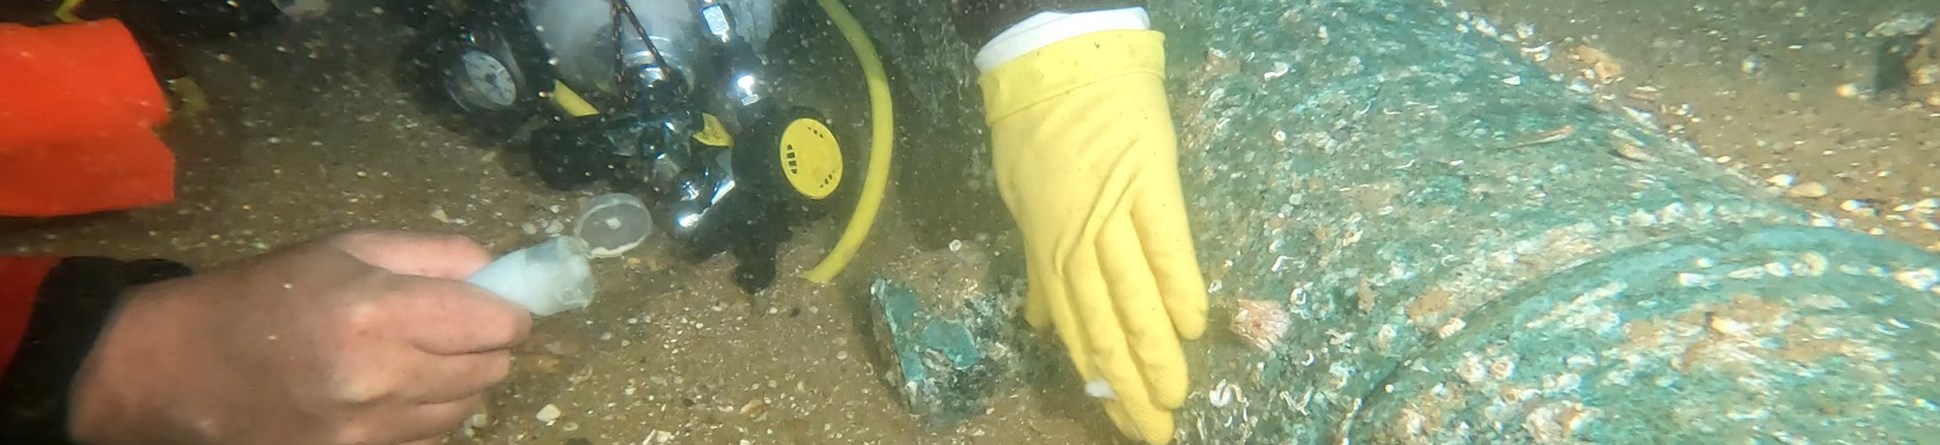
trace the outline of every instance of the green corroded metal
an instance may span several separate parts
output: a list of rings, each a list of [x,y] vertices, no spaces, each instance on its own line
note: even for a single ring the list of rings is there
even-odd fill
[[[905,285],[878,279],[870,289],[876,317],[877,336],[885,342],[885,357],[890,358],[900,376],[897,388],[908,408],[918,418],[933,423],[948,423],[980,412],[984,409],[983,399],[995,382],[984,351],[968,326],[955,320],[935,317],[934,312],[923,310],[918,294]]]
[[[1009,322],[1017,304],[984,282],[990,278],[986,250],[980,244],[957,242],[947,249],[910,255],[881,270],[869,289],[873,329],[884,358],[893,366],[892,383],[913,415],[928,425],[945,425],[986,411],[985,399],[1004,384],[1015,381],[1017,368],[1013,367],[1027,333],[1016,330]]]
[[[1643,115],[1612,108],[1520,57],[1518,44],[1478,31],[1475,21],[1428,0],[1154,2],[1154,25],[1168,35],[1169,86],[1181,140],[1181,170],[1213,303],[1209,335],[1187,345],[1195,390],[1179,415],[1178,437],[1188,443],[1448,443],[1915,442],[1940,437],[1939,291],[1934,288],[1940,257],[1909,246],[1840,229],[1830,217],[1800,210],[1704,160],[1687,144],[1661,136]],[[910,30],[911,15],[940,14],[933,2],[907,0],[858,12],[898,69],[906,93],[975,98],[960,73],[927,83],[921,73],[970,72],[966,54],[938,55],[935,29]],[[1294,326],[1267,351],[1255,349],[1224,329],[1240,299],[1276,301],[1288,311]],[[977,107],[922,108],[941,134],[980,134]],[[1005,311],[984,311],[984,324],[1027,328]]]

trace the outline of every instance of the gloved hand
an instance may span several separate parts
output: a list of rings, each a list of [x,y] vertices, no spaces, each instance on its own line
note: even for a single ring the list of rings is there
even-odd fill
[[[985,70],[982,80],[1000,193],[1025,237],[1029,292],[1026,314],[1030,323],[1040,328],[1054,325],[1090,394],[1100,398],[1109,417],[1125,434],[1156,445],[1170,442],[1173,432],[1172,410],[1180,406],[1188,392],[1188,374],[1180,339],[1197,338],[1205,328],[1206,293],[1194,251],[1177,170],[1174,132],[1162,83],[1162,35],[1152,31],[1118,29],[1068,36]]]

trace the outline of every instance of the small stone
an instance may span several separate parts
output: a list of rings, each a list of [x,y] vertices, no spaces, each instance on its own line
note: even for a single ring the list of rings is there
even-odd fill
[[[1843,210],[1850,212],[1858,212],[1869,207],[1864,202],[1857,200],[1847,200],[1840,203],[1839,207]]]
[[[545,232],[549,235],[557,235],[563,232],[564,228],[563,223],[557,220],[552,220],[547,223],[545,227]]]
[[[650,429],[643,440],[639,443],[642,445],[662,445],[670,442],[674,437],[671,432],[654,429]]]
[[[1835,94],[1842,98],[1857,98],[1860,94],[1859,87],[1853,83],[1848,82],[1837,86],[1835,89]]]
[[[561,414],[560,409],[553,404],[548,404],[544,406],[536,413],[535,418],[540,421],[550,424],[560,418]]]
[[[1787,196],[1799,198],[1819,198],[1827,195],[1828,191],[1826,187],[1822,183],[1815,181],[1809,181],[1789,188],[1786,192]]]
[[[1751,54],[1741,61],[1740,69],[1742,73],[1749,75],[1754,75],[1760,72],[1763,66],[1762,56],[1755,54]]]
[[[846,351],[839,351],[836,355],[836,360],[847,360],[849,357],[849,353]]]
[[[467,419],[465,423],[466,427],[475,429],[482,428],[491,425],[491,418],[489,414],[484,412],[474,414]]]
[[[521,225],[522,232],[528,235],[534,235],[538,232],[538,228],[534,224],[530,222],[526,222]]]
[[[1917,68],[1911,69],[1911,77],[1910,82],[1914,85],[1920,86],[1940,84],[1940,63],[1935,63],[1922,66]]]
[[[434,207],[434,210],[431,212],[430,217],[442,223],[450,223],[452,220],[448,216],[445,211],[441,208]]]
[[[1795,184],[1796,177],[1791,174],[1777,174],[1766,179],[1767,183],[1775,187],[1788,188]]]

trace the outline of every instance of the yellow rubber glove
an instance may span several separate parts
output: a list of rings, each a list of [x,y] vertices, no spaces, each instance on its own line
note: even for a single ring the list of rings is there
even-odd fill
[[[1001,194],[1025,238],[1029,288],[1026,318],[1038,328],[1054,325],[1089,393],[1100,398],[1109,417],[1127,435],[1156,445],[1171,442],[1174,426],[1173,412],[1188,394],[1188,374],[1180,339],[1196,338],[1205,330],[1206,292],[1196,259],[1178,176],[1174,132],[1162,82],[1162,34],[1145,30],[1115,30],[1083,34],[1050,44],[989,70],[981,79],[993,141],[994,163]]]

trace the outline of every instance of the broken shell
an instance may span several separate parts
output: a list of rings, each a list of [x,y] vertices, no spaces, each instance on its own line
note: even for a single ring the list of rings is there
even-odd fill
[[[1635,99],[1648,102],[1655,102],[1661,98],[1661,90],[1653,86],[1639,86],[1626,93],[1626,96]]]
[[[1520,52],[1531,60],[1538,63],[1547,61],[1551,58],[1549,44],[1545,43],[1544,45],[1533,47],[1521,47]]]
[[[1816,181],[1810,181],[1793,186],[1786,192],[1787,196],[1799,198],[1819,198],[1827,195],[1828,191],[1825,185]]]
[[[1228,405],[1239,397],[1240,389],[1237,385],[1232,384],[1228,381],[1222,379],[1208,394],[1208,403],[1215,408],[1222,408]]]
[[[768,408],[768,404],[764,401],[760,399],[754,399],[745,404],[738,410],[741,415],[755,417],[765,414]]]
[[[1619,61],[1602,50],[1586,45],[1579,45],[1572,50],[1572,56],[1590,66],[1590,73],[1595,80],[1601,83],[1611,83],[1623,76],[1623,67]]]
[[[1619,142],[1613,151],[1623,158],[1634,161],[1641,162],[1653,162],[1656,160],[1654,156],[1639,146],[1632,144]]]

